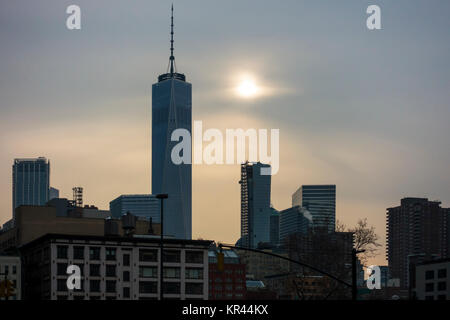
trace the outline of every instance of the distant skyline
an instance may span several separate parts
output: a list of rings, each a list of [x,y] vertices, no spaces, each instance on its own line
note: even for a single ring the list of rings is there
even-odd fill
[[[346,1],[217,1],[193,0],[188,2],[174,1],[177,67],[192,85],[193,120],[201,120],[207,128],[280,128],[280,166],[278,174],[272,177],[272,203],[278,211],[291,207],[291,194],[304,184],[336,184],[336,218],[352,227],[359,218],[369,218],[384,244],[386,208],[398,205],[404,196],[440,199],[445,207],[450,207],[450,125],[450,41],[450,2],[445,0],[425,1],[350,0]],[[44,156],[51,161],[51,186],[59,189],[61,197],[72,198],[72,186],[84,187],[84,202],[107,210],[110,201],[122,194],[150,194],[151,156],[151,86],[165,69],[169,53],[169,33],[170,1],[76,1],[82,11],[82,30],[68,31],[65,26],[66,8],[72,1],[41,0],[32,2],[0,0],[0,172],[0,223],[11,219],[12,195],[12,165],[15,158]],[[234,243],[240,235],[240,165],[193,165],[192,215],[193,237]],[[251,78],[265,92],[256,98],[244,98],[235,93],[243,75]],[[366,28],[366,8],[372,4],[380,5],[382,12],[382,30],[370,31]],[[383,248],[371,263],[385,264],[385,256]]]

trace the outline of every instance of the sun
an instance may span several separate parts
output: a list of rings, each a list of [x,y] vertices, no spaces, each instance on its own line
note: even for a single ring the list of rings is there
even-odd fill
[[[259,94],[260,89],[252,79],[243,79],[239,84],[236,89],[238,95],[244,98],[250,98],[254,97]]]

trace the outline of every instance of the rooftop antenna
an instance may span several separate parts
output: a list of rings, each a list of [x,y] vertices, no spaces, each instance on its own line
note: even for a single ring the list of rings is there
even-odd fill
[[[173,53],[174,49],[173,45],[174,41],[173,38],[174,32],[173,15],[173,4],[172,2],[171,11],[171,46],[170,51],[171,49],[170,64],[170,74],[173,75],[174,71],[174,61],[175,59]]]

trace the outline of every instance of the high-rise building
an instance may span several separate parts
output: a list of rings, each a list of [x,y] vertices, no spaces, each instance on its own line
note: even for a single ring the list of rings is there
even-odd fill
[[[259,243],[266,243],[270,242],[270,216],[272,212],[270,205],[271,185],[271,175],[261,175],[261,168],[270,168],[270,165],[259,163],[251,163],[247,162],[241,165],[241,179],[239,182],[241,186],[241,245],[245,247],[256,248]]]
[[[306,234],[311,223],[311,214],[304,208],[299,206],[295,206],[279,212],[279,238],[280,244],[284,243],[288,236],[299,233],[302,234]]]
[[[168,199],[164,200],[164,233],[180,239],[191,239],[192,233],[192,175],[191,158],[192,150],[185,150],[179,155],[189,159],[188,163],[174,163],[171,156],[172,150],[180,141],[171,141],[172,133],[177,129],[184,129],[191,133],[192,119],[192,85],[186,81],[185,75],[176,72],[175,61],[173,53],[173,6],[172,8],[171,52],[168,72],[159,76],[158,82],[152,85],[152,194],[158,194],[163,193],[168,194]]]
[[[16,208],[22,205],[45,205],[49,199],[50,177],[50,164],[48,160],[42,156],[38,158],[22,159],[15,159],[12,169],[13,184],[12,182],[13,190],[12,192],[13,196],[13,216]]]
[[[129,212],[134,215],[140,217],[151,218],[154,223],[160,223],[160,200],[154,195],[149,195],[143,194],[141,195],[122,195],[110,202],[110,212],[113,217],[120,217]]]
[[[336,185],[302,185],[292,196],[292,206],[300,206],[306,208],[312,216],[313,222],[311,227],[315,228],[326,229],[330,232],[335,232],[335,224],[336,192]]]
[[[279,220],[280,214],[279,216],[279,211],[275,209],[272,206],[271,210],[270,221],[270,244],[276,247],[279,243]]]
[[[447,258],[449,243],[449,230],[447,229],[449,217],[448,209],[442,209],[439,201],[430,201],[425,198],[402,198],[400,206],[387,209],[386,225],[387,229],[387,248],[386,250],[390,273],[391,278],[396,278],[400,279],[400,286],[404,288],[408,288],[410,283],[410,275],[413,276],[413,271],[415,265],[432,259],[441,258]]]

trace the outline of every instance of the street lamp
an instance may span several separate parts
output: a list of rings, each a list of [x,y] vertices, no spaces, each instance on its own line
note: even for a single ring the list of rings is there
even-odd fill
[[[365,252],[365,250],[358,250],[354,248],[352,250],[352,300],[357,300],[357,272],[356,268],[357,254]]]
[[[163,300],[163,200],[168,198],[168,194],[157,194],[156,197],[157,198],[161,200],[160,221],[160,300]]]

